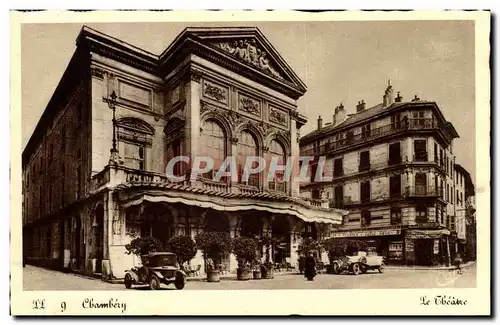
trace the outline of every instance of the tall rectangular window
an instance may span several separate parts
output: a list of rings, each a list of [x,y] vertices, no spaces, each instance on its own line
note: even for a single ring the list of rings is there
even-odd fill
[[[397,199],[401,197],[401,175],[397,174],[399,175],[394,175],[390,177],[390,198],[393,199]]]
[[[391,207],[391,211],[390,209],[391,217],[390,215],[392,225],[396,225],[401,224],[402,218],[402,216],[401,207]]]
[[[176,140],[172,142],[173,156],[173,157],[177,157],[181,155],[181,142],[180,140]],[[174,165],[174,169],[173,172],[175,176],[180,176],[181,174],[181,162],[179,162]]]
[[[428,160],[427,155],[427,141],[425,140],[414,140],[414,160],[424,162]]]
[[[361,201],[362,203],[369,202],[370,202],[370,192],[371,190],[370,185],[370,181],[364,181],[366,182],[362,182],[360,188],[360,193]]]
[[[334,195],[335,207],[338,208],[342,208],[343,206],[343,196],[344,198],[343,190],[343,186],[336,186],[334,189]]]
[[[371,133],[371,125],[369,124],[365,124],[367,125],[363,126],[362,130],[363,134],[363,138],[365,138],[366,139],[370,137]]]
[[[76,189],[76,197],[79,198],[81,194],[81,166],[80,164],[77,168],[76,177],[77,188]]]
[[[400,142],[396,142],[389,145],[389,160],[388,164],[391,165],[393,165],[400,164],[402,160],[401,157],[401,147]]]
[[[334,160],[334,177],[339,177],[343,175],[343,160],[342,158],[338,158]]]
[[[436,163],[438,163],[438,147],[436,143],[434,143],[434,160],[432,160]]]
[[[402,129],[401,128],[401,117],[400,113],[397,113],[391,116],[391,129],[396,130]]]
[[[145,149],[144,145],[138,144],[134,144],[126,142],[125,145],[125,151],[124,160],[126,167],[134,169],[142,170],[146,170],[145,161]]]
[[[416,211],[416,222],[419,223],[423,223],[427,222],[427,206],[420,204],[418,205],[417,205],[415,209]]]
[[[368,151],[362,151],[364,152],[360,152],[360,156],[359,171],[366,171],[370,170],[370,152]]]
[[[361,214],[361,224],[363,227],[366,226],[370,226],[371,224],[371,214],[369,210],[363,210]]]
[[[415,194],[418,195],[425,195],[427,192],[427,174],[425,173],[416,173],[415,176]]]

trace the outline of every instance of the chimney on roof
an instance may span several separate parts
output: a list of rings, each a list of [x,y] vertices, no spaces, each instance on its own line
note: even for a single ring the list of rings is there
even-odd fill
[[[383,98],[383,106],[386,107],[387,107],[393,103],[394,103],[394,92],[389,79],[388,82],[388,86],[385,91]]]
[[[321,115],[319,115],[317,122],[317,129],[320,130],[321,130],[323,122]]]
[[[356,111],[359,112],[363,111],[364,110],[366,105],[365,104],[364,100],[358,101],[358,104],[356,106]]]
[[[401,94],[400,93],[398,90],[397,95],[396,99],[395,97],[395,102],[401,102],[403,97],[399,95]]]
[[[335,126],[343,122],[346,118],[346,112],[344,107],[342,103],[340,105],[335,108],[335,113],[333,117],[333,125]]]
[[[416,95],[415,94],[414,99],[411,100],[413,101],[418,101],[421,99]]]

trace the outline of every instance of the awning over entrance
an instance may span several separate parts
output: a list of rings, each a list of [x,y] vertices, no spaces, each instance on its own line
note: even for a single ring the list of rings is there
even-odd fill
[[[331,209],[321,209],[311,206],[307,206],[307,202],[300,202],[300,199],[289,197],[285,199],[264,200],[253,197],[238,196],[232,197],[220,197],[199,193],[180,191],[161,191],[147,190],[145,191],[134,191],[130,194],[124,193],[120,193],[120,200],[125,208],[147,202],[153,202],[178,203],[205,208],[209,208],[220,211],[246,211],[250,210],[265,211],[276,214],[284,214],[296,216],[306,222],[312,222],[334,224],[341,224],[343,215],[349,213],[345,210]]]
[[[414,229],[416,230],[408,230],[406,233],[406,238],[413,239],[436,239],[441,237],[444,235],[450,235],[450,231],[447,229],[435,229],[427,230],[429,229],[422,230],[418,230]]]

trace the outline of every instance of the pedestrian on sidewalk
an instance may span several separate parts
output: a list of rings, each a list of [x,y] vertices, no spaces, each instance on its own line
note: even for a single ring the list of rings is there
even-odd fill
[[[312,253],[309,253],[305,260],[305,265],[304,274],[308,281],[313,281],[313,280],[316,275],[316,261]]]
[[[461,259],[460,253],[457,253],[454,260],[454,264],[456,268],[458,274],[462,274],[462,270],[461,265],[463,262],[462,257]]]

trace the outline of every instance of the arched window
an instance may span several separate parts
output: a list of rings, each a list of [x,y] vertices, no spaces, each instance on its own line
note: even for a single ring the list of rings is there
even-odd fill
[[[224,131],[220,125],[216,121],[212,120],[207,120],[204,124],[202,130],[201,144],[202,152],[207,156],[212,158],[214,162],[214,166],[212,170],[204,175],[204,177],[212,179],[215,175],[215,171],[219,169],[226,156],[226,135]]]
[[[257,142],[253,134],[248,131],[242,131],[239,137],[237,147],[238,155],[237,159],[238,169],[238,176],[239,182],[245,184],[253,186],[259,186],[259,174],[249,174],[248,180],[243,180],[242,178],[247,157],[254,157],[259,156]],[[251,167],[256,168],[258,163],[254,161]]]
[[[278,162],[278,166],[286,166],[286,160],[285,151],[281,143],[273,139],[270,144],[269,149],[270,159],[276,156],[279,157]],[[274,179],[270,181],[268,185],[269,189],[279,191],[286,192],[286,185],[284,177],[285,171],[277,170]]]

